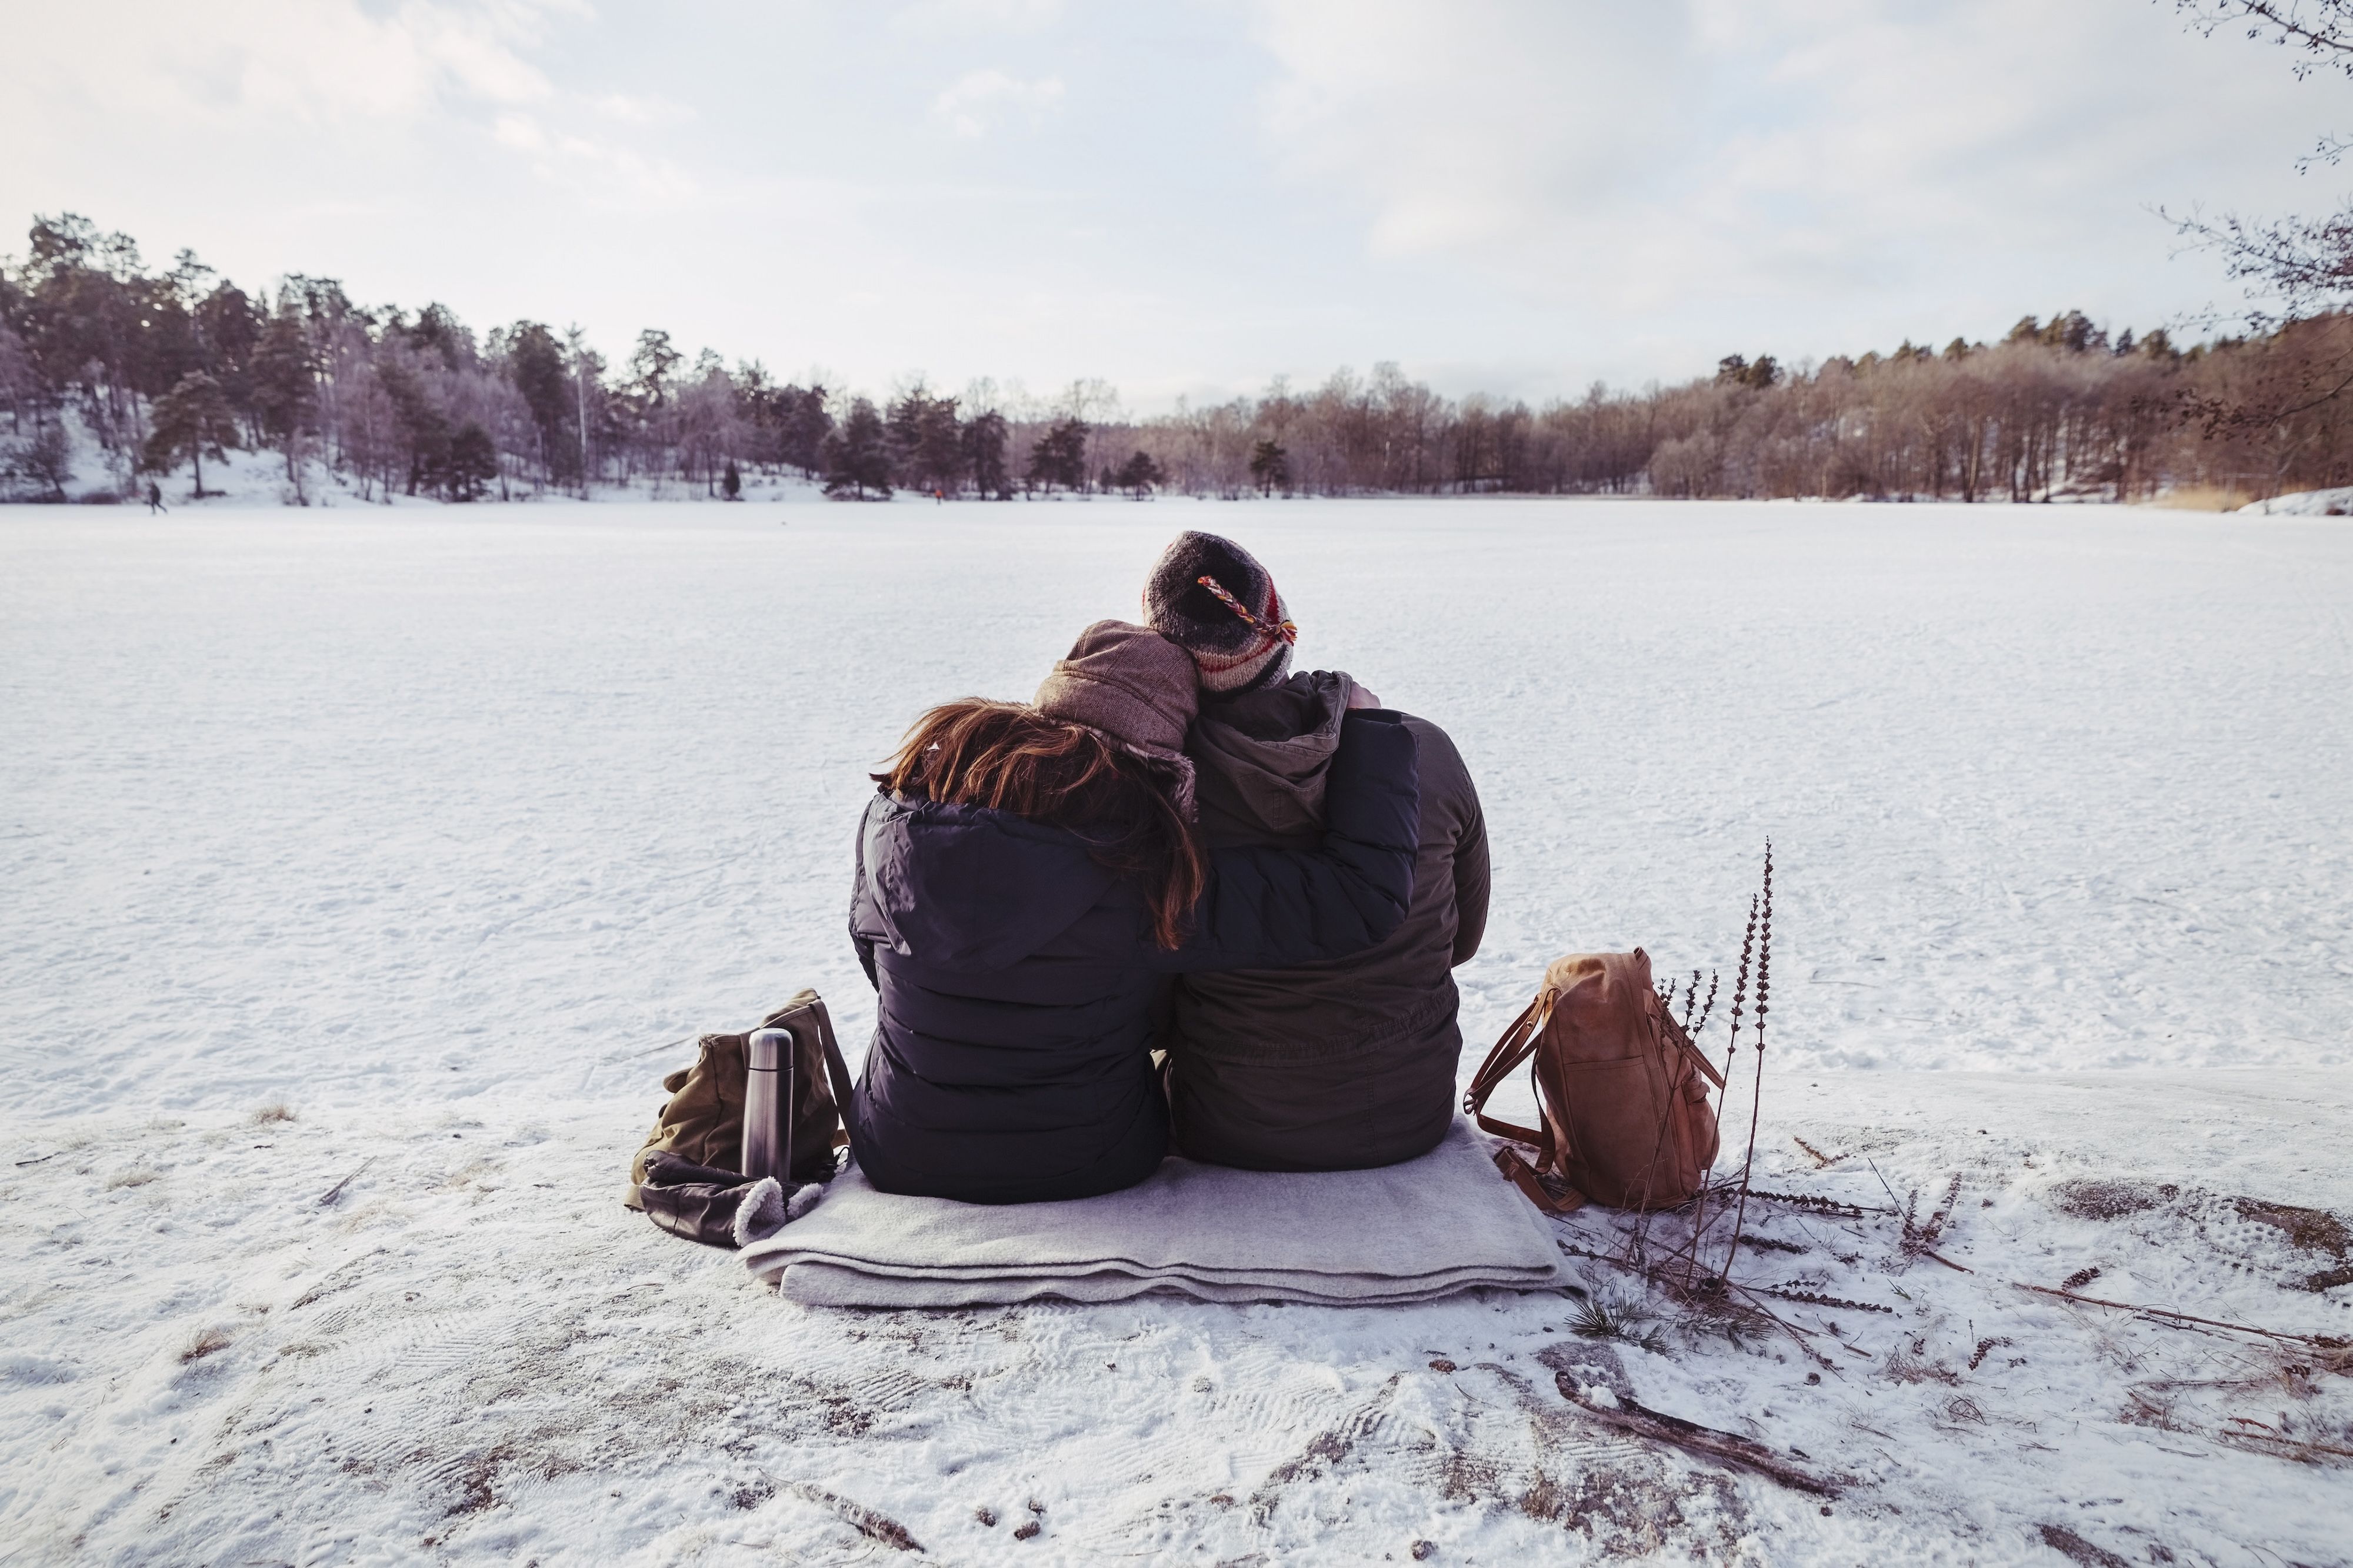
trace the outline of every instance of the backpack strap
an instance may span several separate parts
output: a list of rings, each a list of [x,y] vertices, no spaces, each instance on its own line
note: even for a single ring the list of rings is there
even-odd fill
[[[825,1003],[812,990],[805,1002],[797,1001],[772,1016],[764,1026],[787,1028],[794,1036],[797,1055],[813,1021],[825,1065],[826,1077],[836,1107],[837,1124],[829,1142],[835,1151],[852,1144],[852,1097],[855,1081],[843,1060]]]
[[[1514,1150],[1504,1148],[1494,1151],[1493,1160],[1500,1171],[1542,1210],[1557,1215],[1571,1213],[1584,1206],[1587,1200],[1584,1194],[1572,1187],[1566,1187],[1562,1196],[1556,1198],[1542,1184],[1535,1170]]]
[[[1486,1131],[1538,1146],[1541,1163],[1549,1163],[1553,1150],[1550,1126],[1534,1130],[1485,1115],[1483,1108],[1496,1088],[1522,1063],[1534,1055],[1537,1042],[1551,1015],[1557,994],[1548,988],[1541,991],[1504,1031],[1479,1069],[1463,1101],[1463,1109]]]
[[[822,1000],[813,998],[808,1006],[816,1020],[829,1083],[843,1128],[846,1133],[852,1124],[853,1081],[839,1050],[828,1011]]]
[[[1485,1131],[1537,1147],[1537,1159],[1534,1166],[1514,1149],[1497,1148],[1492,1156],[1500,1172],[1540,1209],[1551,1215],[1566,1215],[1582,1207],[1588,1200],[1582,1193],[1567,1185],[1557,1198],[1544,1185],[1538,1171],[1556,1164],[1555,1132],[1550,1117],[1541,1112],[1542,1098],[1539,1092],[1541,1129],[1526,1128],[1484,1115],[1483,1107],[1494,1090],[1520,1064],[1535,1056],[1559,994],[1548,987],[1544,989],[1506,1029],[1476,1074],[1462,1106]]]

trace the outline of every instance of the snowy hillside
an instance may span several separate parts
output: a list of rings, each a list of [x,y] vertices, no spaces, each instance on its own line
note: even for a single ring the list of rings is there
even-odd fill
[[[0,508],[1,1031],[11,1163],[0,1169],[0,1536],[30,1561],[396,1562],[1288,1561],[2348,1562],[2353,1405],[2340,1339],[2351,1336],[2353,1064],[2353,530],[2337,521],[2097,510],[1498,501],[364,509]],[[854,1052],[873,1009],[843,934],[849,834],[874,764],[923,705],[965,693],[1022,697],[1087,620],[1133,613],[1145,567],[1180,527],[1237,535],[1270,564],[1301,622],[1303,664],[1343,668],[1453,733],[1483,791],[1495,857],[1495,915],[1463,983],[1467,1072],[1557,952],[1644,944],[1665,971],[1730,963],[1767,834],[1780,898],[1759,1184],[1776,1194],[1735,1277],[1779,1289],[1788,1333],[1736,1340],[1668,1318],[1580,1337],[1576,1300],[1493,1297],[1395,1311],[1137,1304],[871,1315],[794,1309],[617,1205],[621,1171],[693,1030],[742,1026],[804,984],[824,991]],[[1610,1425],[1611,1406],[1642,1405],[1763,1443],[1835,1492],[1803,1491]],[[2021,1283],[2308,1337],[2269,1340],[2034,1295]],[[1580,1255],[1623,1247],[1606,1217],[1561,1223]],[[1629,1301],[1620,1270],[1580,1258],[1595,1302]]]
[[[2245,514],[2265,516],[2343,517],[2353,513],[2353,487],[2301,491],[2248,504],[2239,510]]]
[[[421,496],[363,486],[350,474],[336,471],[314,456],[290,470],[283,454],[267,449],[227,448],[203,464],[203,497],[195,497],[195,471],[185,463],[167,475],[132,472],[121,454],[104,450],[73,408],[58,414],[65,435],[66,467],[55,484],[56,496],[30,473],[15,475],[0,461],[0,504],[12,497],[30,502],[132,506],[148,513],[147,487],[156,486],[165,515],[286,506],[332,509],[440,508],[452,505],[427,489]],[[703,484],[671,477],[640,477],[628,482],[599,482],[591,496],[600,502],[721,502],[723,499]],[[795,503],[823,500],[822,487],[789,469],[775,475],[754,469],[742,476],[742,503]],[[517,482],[491,485],[483,502],[575,504],[577,498]]]

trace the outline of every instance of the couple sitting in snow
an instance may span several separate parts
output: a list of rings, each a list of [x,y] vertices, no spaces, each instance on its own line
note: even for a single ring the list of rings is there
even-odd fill
[[[1090,626],[1027,705],[965,700],[926,712],[889,765],[860,830],[850,931],[879,998],[879,1025],[847,1121],[860,1169],[881,1190],[1000,1204],[1092,1196],[1140,1183],[1166,1153],[1269,1171],[1364,1168],[1416,1157],[1438,1144],[1452,1117],[1460,1037],[1451,969],[1476,952],[1488,906],[1488,858],[1478,797],[1452,742],[1429,722],[1382,708],[1345,673],[1289,671],[1296,632],[1264,567],[1232,542],[1188,531],[1163,554],[1144,594],[1147,627],[1110,620]]]

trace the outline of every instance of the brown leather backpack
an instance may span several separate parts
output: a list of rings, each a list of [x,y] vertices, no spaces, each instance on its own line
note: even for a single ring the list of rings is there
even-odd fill
[[[1473,1079],[1463,1107],[1485,1131],[1535,1146],[1534,1169],[1514,1150],[1498,1150],[1495,1162],[1540,1207],[1567,1213],[1590,1200],[1613,1208],[1656,1209],[1683,1204],[1699,1193],[1718,1149],[1718,1131],[1707,1086],[1725,1081],[1660,1003],[1644,951],[1628,953],[1571,954],[1550,964],[1536,997],[1500,1038]],[[1497,1085],[1529,1058],[1543,1126],[1534,1130],[1490,1118],[1482,1110]]]

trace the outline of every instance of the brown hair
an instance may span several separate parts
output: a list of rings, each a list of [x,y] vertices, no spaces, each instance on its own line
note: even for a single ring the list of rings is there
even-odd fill
[[[1187,918],[1206,888],[1206,863],[1192,826],[1173,799],[1159,770],[1083,725],[1049,719],[1029,705],[969,698],[934,708],[919,719],[876,781],[901,796],[998,810],[1078,834],[1099,866],[1141,882],[1155,942],[1169,950],[1182,945]]]

